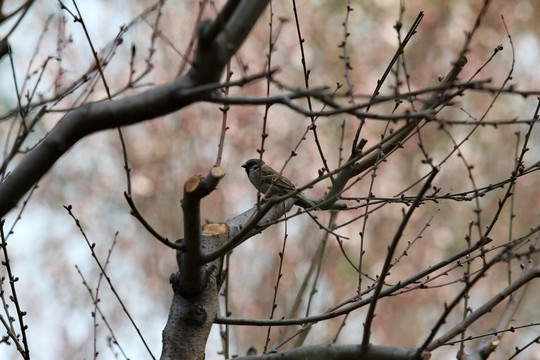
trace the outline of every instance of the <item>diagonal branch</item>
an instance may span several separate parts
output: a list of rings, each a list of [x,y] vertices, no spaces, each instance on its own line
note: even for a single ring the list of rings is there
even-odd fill
[[[236,2],[234,7],[225,6],[226,11],[224,15],[217,15],[220,23],[217,34],[212,30],[210,39],[204,29],[214,26],[210,21],[203,22],[199,34],[207,35],[200,38],[199,45],[193,65],[187,74],[166,84],[136,95],[117,100],[88,103],[68,113],[53,129],[46,138],[32,150],[0,185],[0,217],[2,217],[14,207],[20,199],[34,184],[40,180],[59,158],[81,139],[93,133],[121,126],[131,125],[176,111],[201,99],[207,92],[192,94],[184,92],[206,84],[218,82],[225,65],[239,48],[266,7],[268,0],[245,0]]]
[[[431,351],[444,344],[462,332],[478,319],[482,316],[492,311],[495,306],[509,296],[513,294],[521,287],[536,278],[540,277],[540,267],[537,266],[526,273],[503,290],[467,316],[463,321],[457,324],[440,337],[431,343],[426,348],[426,350]]]

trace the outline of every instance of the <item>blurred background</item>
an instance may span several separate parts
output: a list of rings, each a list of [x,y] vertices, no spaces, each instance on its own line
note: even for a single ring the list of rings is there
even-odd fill
[[[77,144],[44,177],[18,220],[18,207],[6,217],[5,230],[15,224],[8,241],[11,266],[19,281],[16,288],[27,320],[31,356],[35,359],[93,359],[94,339],[93,304],[80,273],[95,292],[100,272],[78,227],[62,206],[70,205],[103,263],[114,243],[106,271],[156,358],[160,355],[161,339],[172,297],[169,276],[177,270],[174,252],[154,240],[130,214],[124,195],[126,180],[121,143],[115,130],[89,136]],[[484,1],[351,1],[352,11],[347,14],[345,1],[296,2],[311,86],[344,84],[337,93],[344,95],[348,89],[341,43],[347,30],[346,47],[351,67],[347,74],[357,103],[366,103],[399,45],[395,24],[401,22],[401,39],[422,10],[425,16],[404,53],[412,91],[433,85],[451,69]],[[15,79],[24,102],[46,103],[49,111],[25,144],[29,149],[44,136],[69,109],[84,102],[106,99],[106,92],[95,70],[90,48],[82,28],[57,1],[47,0],[34,3],[10,38],[13,62],[6,56],[0,60],[0,132],[3,148],[8,145],[11,119],[5,115],[17,108]],[[97,52],[109,58],[104,74],[117,99],[173,80],[181,69],[201,5],[198,1],[93,1],[76,2]],[[198,103],[173,114],[123,129],[129,158],[134,199],[142,215],[163,235],[174,241],[183,237],[181,201],[184,182],[194,174],[206,175],[216,160],[223,113],[219,104]],[[285,232],[287,241],[275,317],[289,316],[288,310],[325,233],[305,214],[280,223],[236,248],[230,257],[228,294],[231,317],[269,318]],[[493,0],[474,38],[460,79],[467,80],[490,58],[498,44],[504,47],[474,79],[490,79],[494,88],[500,87],[513,69],[511,83],[519,90],[540,89],[540,9],[533,0]],[[516,150],[529,126],[521,124],[482,127],[470,134],[471,126],[431,124],[422,129],[422,145],[437,164],[450,154],[456,142],[469,138],[460,148],[463,158],[454,152],[444,163],[434,185],[441,188],[440,194],[466,192],[473,188],[462,159],[471,165],[477,189],[507,179],[513,169]],[[259,154],[265,106],[231,106],[227,113],[227,127],[222,165],[227,175],[202,204],[203,218],[210,222],[225,221],[253,206],[257,196],[240,165]],[[404,279],[466,247],[465,237],[475,216],[476,203],[450,200],[423,204],[404,233],[400,254],[408,242],[420,237],[393,269],[389,284]],[[306,87],[292,2],[274,2],[231,63],[232,80],[267,69],[270,31],[272,40],[271,66],[280,69],[274,79],[294,88]],[[457,283],[385,299],[379,303],[372,341],[377,344],[410,347],[419,346],[444,307],[462,285]],[[315,178],[323,165],[311,132],[302,140],[310,119],[278,104],[268,109],[264,159],[279,170],[298,144],[297,155],[287,165],[283,173],[300,186]],[[389,244],[406,208],[401,202],[381,201],[382,207],[372,214],[364,228],[361,207],[340,213],[335,221],[346,252],[356,264],[360,249],[360,232],[364,232],[363,272],[375,277],[382,265]],[[415,136],[378,168],[371,192],[377,199],[390,199],[399,194],[414,196],[422,184],[410,187],[429,172]],[[335,238],[330,235],[309,313],[315,315],[356,295],[358,275],[343,255]],[[483,119],[490,121],[533,118],[536,98],[502,94],[490,109],[494,93],[470,92],[439,116],[450,122]],[[538,226],[540,212],[538,178],[534,173],[518,180],[512,226],[508,212],[501,216],[492,235],[494,246],[528,233],[530,226]],[[349,153],[359,119],[344,114],[317,119],[319,140],[331,170]],[[150,357],[103,279],[99,291],[99,304],[127,358],[139,359]],[[513,277],[520,273],[516,263],[495,269],[470,296],[473,310],[502,289],[508,280],[509,268]],[[267,328],[235,327],[231,334],[231,354],[243,354],[252,346],[262,351]],[[531,283],[521,311],[515,315],[515,325],[539,321],[538,283]],[[332,342],[344,320],[340,318],[314,325],[305,342],[309,344]],[[362,308],[350,315],[337,340],[341,343],[360,343],[365,312]],[[539,330],[534,327],[507,335],[492,359],[504,359]],[[100,318],[95,342],[101,359],[123,358]],[[482,228],[490,223],[505,188],[480,198]],[[369,148],[378,142],[388,123],[369,119],[361,132]],[[343,195],[363,203],[370,192],[371,176],[364,176]],[[229,90],[233,94],[265,96],[268,83],[261,81]],[[223,359],[218,325],[208,341],[207,359]],[[525,166],[538,162],[540,133],[535,129],[532,134]],[[398,84],[394,73],[381,88],[382,96],[407,91],[405,83]],[[497,321],[498,307],[470,330],[483,335]],[[15,347],[0,343],[0,359],[19,359]],[[202,18],[213,18],[224,1],[205,3]],[[305,193],[322,197],[330,183],[320,182]],[[396,103],[390,101],[372,108],[372,112],[391,113]],[[458,281],[463,273],[451,273],[434,283],[442,285]],[[456,347],[440,349],[436,358],[455,359]],[[4,1],[4,14],[18,7],[21,1]],[[524,359],[540,359],[538,346],[527,351]],[[272,329],[270,345],[279,340],[283,328]],[[1,23],[2,36],[12,28],[15,20]],[[131,75],[135,78],[148,71],[132,88],[126,88]],[[320,223],[328,225],[329,213],[316,213]],[[295,317],[307,313],[307,294]],[[81,85],[64,97],[56,96],[73,84]],[[514,58],[504,25],[509,29],[515,52]],[[274,94],[286,91],[272,84],[269,91]],[[72,1],[64,5],[76,14]],[[473,241],[478,240],[478,230],[472,230]],[[84,74],[90,74],[88,83],[80,80]],[[15,159],[8,170],[15,168],[20,158]],[[411,106],[404,102],[397,113]],[[401,123],[389,123],[389,128],[398,128]],[[461,320],[458,313],[448,323]]]

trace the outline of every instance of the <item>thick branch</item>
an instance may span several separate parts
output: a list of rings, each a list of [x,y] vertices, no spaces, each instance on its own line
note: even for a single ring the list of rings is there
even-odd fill
[[[198,263],[197,259],[200,257],[201,239],[200,208],[200,202],[201,198],[199,189],[203,179],[199,176],[193,176],[187,180],[184,186],[184,197],[182,202],[184,225],[184,249],[178,251],[182,256],[179,257],[180,277],[181,282],[179,288],[182,294],[189,297],[199,293],[205,287],[205,281],[203,269]]]
[[[217,312],[217,292],[219,287],[220,265],[218,261],[205,265],[200,265],[201,248],[213,248],[219,245],[208,232],[201,232],[200,219],[200,201],[214,189],[225,174],[220,167],[213,167],[207,177],[194,176],[187,180],[184,186],[184,198],[182,202],[184,217],[184,229],[185,236],[182,249],[177,251],[178,264],[180,271],[170,278],[173,284],[174,294],[167,324],[163,332],[163,347],[161,359],[203,359],[205,345],[207,337]]]
[[[178,262],[180,273],[175,289],[177,290],[184,296],[190,297],[200,293],[206,285],[206,277],[204,265],[200,261],[201,256],[202,240],[200,216],[200,203],[201,199],[210,193],[217,185],[219,180],[223,178],[225,174],[220,167],[213,167],[207,177],[193,176],[187,180],[184,186],[184,197],[182,201],[184,225],[184,232],[183,249],[178,250]]]
[[[193,92],[185,91],[201,85],[219,81],[224,66],[240,46],[266,7],[268,0],[244,0],[235,5],[233,14],[226,13],[227,23],[218,27],[223,30],[212,39],[205,39],[200,43],[193,66],[187,74],[167,84],[136,95],[117,100],[89,103],[69,112],[39,145],[25,157],[22,161],[0,185],[0,217],[2,217],[15,206],[20,199],[54,164],[66,152],[79,140],[95,132],[133,124],[168,114],[197,101],[208,92]],[[205,26],[213,26],[207,22]],[[219,17],[221,22],[224,17]]]
[[[341,345],[335,344],[327,345],[323,344],[319,345],[305,346],[281,352],[269,354],[241,357],[236,358],[239,360],[291,360],[305,359],[316,360],[322,359],[343,360],[353,359],[358,360],[412,360],[416,351],[403,348],[384,346],[377,346],[371,345],[367,346],[355,345]],[[430,355],[425,352],[419,360],[429,359]]]
[[[297,199],[290,198],[282,202],[276,203],[277,198],[273,197],[261,207],[255,206],[227,222],[227,227],[229,230],[227,236],[227,241],[221,246],[214,251],[202,255],[201,259],[201,263],[207,263],[222,257],[246,240],[262,231],[292,208]]]
[[[6,38],[5,38],[1,40],[0,41],[0,59],[5,55],[7,54],[9,50],[9,46],[8,42]]]
[[[183,295],[183,274],[171,277],[175,291],[166,327],[163,332],[163,350],[161,360],[186,359],[203,359],[205,344],[212,324],[217,314],[217,304],[219,284],[221,277],[220,271],[221,267],[221,258],[216,258],[202,264],[199,257],[197,264],[190,265],[206,269],[203,274],[206,280],[205,285],[201,292],[191,297]],[[250,226],[254,213],[258,210],[257,206],[230,220],[226,223],[210,224],[206,225],[200,234],[198,228],[195,236],[200,236],[200,248],[213,255],[226,244],[231,238],[239,240],[232,242],[235,246],[257,233],[279,218],[294,205],[294,199],[288,199],[282,203],[270,205],[262,219]],[[182,263],[189,255],[179,250]],[[193,182],[201,185],[206,181],[197,179]],[[183,241],[187,244],[187,238]]]

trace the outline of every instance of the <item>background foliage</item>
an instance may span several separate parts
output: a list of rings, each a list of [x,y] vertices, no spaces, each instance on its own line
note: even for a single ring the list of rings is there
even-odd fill
[[[28,336],[35,358],[82,358],[92,358],[94,336],[101,358],[111,358],[119,352],[102,324],[94,334],[92,301],[78,271],[93,290],[100,275],[81,233],[62,206],[71,204],[97,254],[104,259],[115,242],[107,272],[154,353],[158,354],[171,296],[169,275],[176,271],[175,254],[157,243],[130,214],[123,195],[126,185],[121,145],[114,130],[87,137],[62,158],[41,182],[17,222],[17,209],[6,218],[7,230],[16,222],[9,243],[11,267],[20,280],[17,284],[22,307],[27,312]],[[421,10],[425,16],[404,54],[411,90],[437,85],[437,76],[446,74],[464,43],[464,31],[470,31],[484,2],[459,0],[453,1],[354,1],[348,14],[345,1],[297,2],[298,28],[291,2],[274,2],[230,65],[233,79],[265,70],[268,60],[278,69],[270,93],[285,91],[276,82],[295,88],[305,87],[297,29],[301,29],[310,86],[342,84],[338,92],[345,100],[348,83],[354,84],[355,101],[366,102],[398,46],[395,24],[400,20],[402,37]],[[438,164],[449,155],[434,182],[439,194],[459,194],[509,178],[528,127],[524,122],[508,123],[511,119],[530,120],[537,104],[536,97],[502,93],[494,105],[494,92],[473,90],[439,115],[438,119],[377,167],[371,190],[369,173],[343,194],[359,207],[338,214],[336,232],[344,237],[343,250],[357,263],[361,230],[365,236],[362,270],[372,278],[379,273],[388,245],[407,208],[396,195],[414,196],[422,184],[417,182],[429,172],[422,149]],[[66,110],[86,102],[107,98],[82,28],[55,0],[34,3],[10,38],[13,54],[0,60],[2,78],[0,104],[0,136],[7,145],[12,140],[10,116],[19,103],[31,103],[30,115],[47,103],[48,111],[23,146],[30,148],[53,127]],[[104,73],[113,94],[120,97],[172,80],[180,71],[201,5],[196,1],[158,3],[140,0],[78,2],[95,49],[109,60]],[[180,199],[184,182],[193,174],[206,174],[215,161],[221,130],[222,104],[199,103],[180,112],[124,129],[130,164],[134,197],[141,213],[168,239],[182,238]],[[304,214],[283,222],[236,248],[229,259],[229,310],[233,317],[269,318],[284,239],[286,243],[274,318],[286,317],[325,232]],[[459,78],[466,81],[487,62],[475,79],[490,79],[489,88],[498,89],[512,70],[510,83],[518,90],[536,90],[540,79],[540,31],[536,23],[540,11],[534,1],[493,1],[471,43],[468,62]],[[478,235],[492,219],[506,188],[501,188],[469,202],[457,197],[426,203],[416,211],[397,254],[402,254],[408,242],[416,241],[394,267],[387,281],[391,284],[408,277],[466,247],[465,236],[478,240]],[[209,221],[225,221],[253,205],[257,197],[240,166],[247,158],[258,157],[265,106],[232,106],[227,112],[227,130],[222,165],[227,174],[217,190],[202,202],[202,212]],[[448,300],[462,287],[463,270],[454,270],[430,283],[430,289],[419,289],[379,302],[371,342],[411,348],[418,346]],[[265,160],[279,169],[299,142],[298,155],[286,166],[285,174],[301,186],[316,177],[322,165],[311,133],[302,141],[310,119],[283,106],[274,105],[268,110]],[[316,284],[311,280],[312,297],[306,295],[294,316],[319,313],[355,295],[359,275],[344,257],[337,240],[330,235]],[[490,237],[498,247],[538,226],[538,176],[535,172],[519,179],[512,200],[512,214],[505,208]],[[340,114],[317,119],[317,131],[331,169],[347,156],[358,121],[353,115]],[[342,317],[314,325],[304,343],[330,343],[339,334],[339,343],[356,343],[361,340],[365,309],[349,315],[344,326]],[[147,356],[107,286],[101,286],[100,305],[124,351],[133,359]],[[498,266],[470,294],[470,308],[475,309],[517,277],[527,256]],[[238,327],[231,332],[231,354],[244,354],[251,347],[263,350],[268,328]],[[538,325],[507,334],[493,359],[505,359],[538,334]],[[538,323],[538,282],[532,282],[512,325]],[[398,128],[400,123],[369,120],[361,133],[371,147],[377,143],[385,128]],[[407,91],[401,66],[382,87],[382,96]],[[501,304],[470,328],[471,334],[485,334],[502,312]],[[233,95],[265,96],[268,83],[261,81],[230,90]],[[533,129],[524,166],[534,165],[540,157],[538,128]],[[207,358],[220,359],[221,343],[217,326],[208,343]],[[371,214],[363,228],[364,203],[370,192],[382,207]],[[271,346],[294,331],[276,327],[271,330]],[[204,6],[203,18],[213,18],[222,4],[210,2]],[[391,101],[372,107],[372,113],[391,113],[396,104]],[[0,346],[0,358],[18,358],[14,346]],[[484,125],[469,135],[472,127],[451,122],[474,122],[486,115]],[[321,197],[329,183],[321,182],[305,193]],[[456,347],[444,347],[439,356],[455,356]],[[529,349],[525,358],[539,359],[538,346]],[[318,211],[318,221],[327,225],[331,214]],[[4,35],[15,23],[6,20],[0,29]],[[19,4],[6,2],[3,10],[6,15]],[[342,51],[346,48],[351,67],[347,72]],[[472,273],[483,265],[479,258],[472,263]],[[449,327],[463,315],[457,313],[448,319]],[[515,51],[514,56],[503,24],[507,26]],[[129,78],[143,77],[129,88]],[[397,109],[399,113],[410,107],[406,102]],[[269,59],[269,36],[274,44]],[[455,153],[454,144],[466,139]],[[490,59],[499,44],[504,48]],[[16,156],[7,171],[18,164]],[[56,336],[42,337],[53,330]]]

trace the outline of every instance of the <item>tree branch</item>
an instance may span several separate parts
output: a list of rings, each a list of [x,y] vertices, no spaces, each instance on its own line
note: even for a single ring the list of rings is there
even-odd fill
[[[440,337],[427,346],[426,350],[430,351],[437,348],[462,332],[466,329],[479,318],[487,313],[491,312],[496,305],[515,292],[522,286],[534,279],[540,277],[540,267],[537,266],[524,274],[519,278],[499,293],[470,314],[461,322],[457,324]]]
[[[220,25],[221,31],[212,39],[201,39],[193,65],[187,74],[166,84],[136,95],[117,100],[88,103],[70,112],[59,122],[42,142],[22,160],[15,170],[0,183],[0,217],[2,217],[14,207],[20,199],[54,164],[57,160],[82,138],[96,132],[137,123],[171,113],[201,99],[206,93],[183,93],[187,89],[193,89],[199,86],[214,82],[218,82],[225,64],[238,49],[266,7],[268,0],[242,0],[236,5],[232,14],[227,10],[226,16],[217,15],[221,22],[225,17],[226,25]],[[205,26],[214,26],[209,22],[204,22],[200,31],[204,32]]]
[[[355,345],[322,344],[318,345],[305,346],[277,353],[240,357],[236,358],[239,360],[288,360],[309,359],[314,360],[322,359],[343,360],[351,359],[360,360],[412,360],[416,351],[403,348],[386,346],[377,346],[371,345],[367,346]],[[419,360],[429,359],[429,353],[423,353]]]
[[[183,249],[179,250],[178,263],[180,270],[180,275],[177,279],[179,280],[175,287],[183,296],[191,297],[201,292],[206,285],[206,280],[205,268],[201,265],[199,260],[201,256],[201,243],[200,200],[211,192],[225,175],[223,171],[220,167],[213,167],[209,175],[205,178],[198,176],[193,176],[187,180],[184,186],[184,197],[182,201],[184,224],[184,234]]]
[[[371,297],[367,298],[342,302],[342,304],[352,302],[351,304],[340,308],[340,305],[334,307],[322,314],[290,319],[249,319],[225,317],[216,317],[215,323],[220,324],[240,325],[249,326],[263,326],[261,325],[274,326],[301,325],[308,323],[315,323],[347,314],[370,303]],[[407,279],[387,288],[380,293],[380,298],[390,296],[399,290],[416,283],[427,276],[443,268],[449,264],[453,263],[484,246],[492,240],[488,238],[483,238],[478,241],[469,247],[438,263],[431,266]]]
[[[401,143],[418,125],[423,119],[411,119],[408,123],[381,142],[375,150],[370,154],[364,157],[357,163],[363,154],[357,154],[353,152],[347,163],[343,166],[343,170],[340,172],[328,193],[326,194],[326,198],[332,198],[343,191],[348,181],[353,177],[358,175],[371,167],[383,158],[387,154],[399,147]],[[466,64],[467,60],[464,56],[454,63],[452,68],[441,83],[443,87],[447,85],[452,84],[456,81],[458,75]],[[444,93],[434,93],[428,101],[424,105],[422,110],[432,110],[448,101],[448,97],[444,96]]]
[[[413,213],[421,203],[425,194],[431,186],[433,180],[440,170],[434,167],[429,178],[428,178],[411,206],[403,218],[398,229],[397,230],[391,243],[388,248],[388,252],[379,277],[375,286],[374,292],[371,298],[370,306],[366,315],[362,345],[365,346],[369,345],[369,340],[371,332],[371,325],[375,316],[375,308],[385,282],[386,276],[388,276],[396,248],[401,238],[407,224]]]
[[[277,197],[271,197],[261,208],[257,205],[232,219],[227,222],[228,234],[228,238],[232,238],[214,251],[202,255],[200,259],[202,264],[221,258],[230,251],[255,234],[259,233],[291,209],[297,199],[291,198],[279,203]]]

